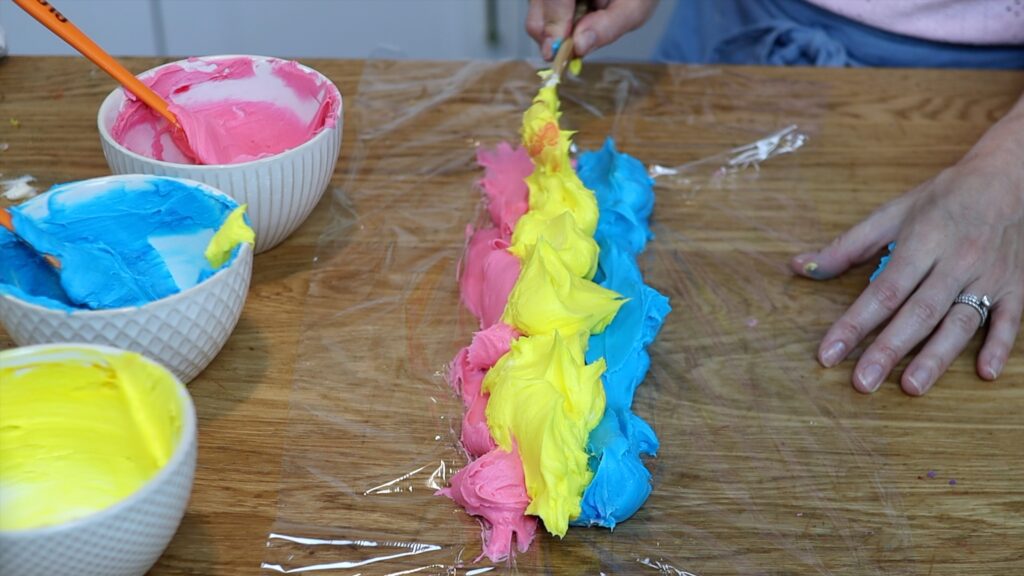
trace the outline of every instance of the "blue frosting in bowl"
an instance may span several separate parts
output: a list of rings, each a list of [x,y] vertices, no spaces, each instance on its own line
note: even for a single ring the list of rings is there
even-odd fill
[[[0,228],[0,293],[45,307],[70,311],[135,307],[179,293],[200,283],[217,272],[203,254],[212,237],[238,205],[233,199],[187,181],[155,176],[119,176],[62,184],[33,199],[10,209],[15,229],[31,248],[5,229]],[[39,254],[53,254],[61,263],[59,274]],[[219,268],[230,265],[232,258]]]

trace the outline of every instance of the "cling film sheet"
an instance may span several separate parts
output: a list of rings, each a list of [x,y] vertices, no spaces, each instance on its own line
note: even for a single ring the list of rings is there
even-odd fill
[[[481,559],[481,526],[448,499],[434,495],[467,460],[458,442],[463,406],[447,382],[446,366],[479,326],[459,300],[457,279],[468,226],[482,221],[476,148],[519,139],[520,120],[540,85],[535,69],[523,62],[422,65],[410,62],[369,61],[356,94],[348,95],[341,185],[327,192],[330,217],[317,248],[291,397],[277,520],[266,544],[262,574],[676,574],[913,573],[907,512],[887,478],[886,435],[854,432],[851,420],[879,418],[871,404],[856,401],[846,373],[822,371],[813,358],[820,336],[867,280],[868,271],[826,286],[792,276],[787,258],[827,241],[836,230],[823,228],[820,208],[801,178],[825,118],[824,86],[733,69],[585,66],[582,77],[562,83],[563,127],[573,130],[579,151],[598,149],[608,136],[651,169],[657,196],[652,221],[654,237],[639,260],[646,282],[670,298],[674,310],[651,348],[651,370],[637,393],[633,410],[653,426],[662,443],[657,457],[647,461],[655,486],[644,508],[614,529],[571,527],[563,540],[541,532],[528,551],[498,564]]]

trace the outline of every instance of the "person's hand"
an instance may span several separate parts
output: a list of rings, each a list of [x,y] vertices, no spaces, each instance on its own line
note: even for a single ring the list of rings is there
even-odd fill
[[[526,26],[528,34],[539,44],[544,59],[551,60],[554,55],[552,47],[555,41],[565,38],[572,34],[575,56],[582,57],[601,47],[613,42],[625,34],[643,25],[657,7],[657,0],[597,0],[592,2],[594,9],[583,17],[573,29],[573,21],[576,4],[575,0],[530,0]]]
[[[1024,98],[1011,113],[993,127],[962,161],[901,197],[885,205],[823,250],[795,257],[790,264],[795,273],[821,280],[839,275],[853,265],[874,259],[883,247],[895,240],[896,245],[888,265],[826,334],[819,347],[818,359],[826,368],[837,365],[878,326],[889,322],[859,358],[852,377],[854,388],[865,393],[874,392],[902,358],[923,342],[923,346],[900,377],[901,388],[911,396],[927,392],[966,346],[980,326],[980,314],[971,306],[953,303],[959,294],[987,295],[992,302],[987,335],[977,358],[976,371],[984,379],[993,380],[1000,374],[1012,351],[1024,308]]]

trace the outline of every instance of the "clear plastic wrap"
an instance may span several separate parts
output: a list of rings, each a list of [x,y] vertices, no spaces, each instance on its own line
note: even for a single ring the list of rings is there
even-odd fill
[[[785,265],[789,256],[825,241],[814,197],[801,182],[801,149],[811,146],[824,118],[821,85],[721,69],[595,66],[585,67],[583,79],[562,84],[563,125],[576,131],[579,149],[595,149],[611,134],[624,151],[651,165],[658,195],[652,222],[656,236],[640,259],[647,282],[671,298],[674,311],[651,349],[652,369],[637,394],[634,410],[654,426],[663,444],[651,466],[655,488],[644,509],[614,530],[573,527],[562,541],[542,533],[528,552],[500,565],[480,561],[480,525],[449,500],[434,494],[466,460],[458,443],[462,406],[445,379],[446,366],[477,325],[459,301],[457,277],[467,226],[481,218],[475,146],[517,140],[521,116],[540,84],[533,68],[523,62],[451,64],[369,61],[357,93],[346,102],[349,130],[342,160],[343,185],[330,191],[330,219],[318,246],[290,403],[278,512],[262,565],[264,573],[386,574],[634,574],[913,573],[909,531],[899,495],[887,480],[885,437],[854,432],[848,421],[876,417],[870,404],[852,402],[846,374],[821,370],[813,360],[817,341],[844,306],[831,290],[792,276]]]

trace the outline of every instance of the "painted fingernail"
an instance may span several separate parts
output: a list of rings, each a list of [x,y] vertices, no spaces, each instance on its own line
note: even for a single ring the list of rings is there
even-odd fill
[[[826,347],[821,356],[821,361],[825,367],[830,368],[836,365],[842,358],[846,349],[845,343],[841,341],[836,341]]]
[[[930,369],[924,366],[919,366],[912,371],[909,375],[907,385],[908,389],[908,393],[920,395],[930,387],[932,379],[932,373]]]
[[[873,392],[877,390],[881,384],[882,374],[882,367],[878,364],[871,364],[858,373],[857,377],[861,386],[861,388],[868,392]]]
[[[825,279],[826,277],[818,262],[812,260],[805,262],[802,266],[802,271],[805,276],[814,279]],[[806,259],[813,258],[814,254],[808,254],[797,257],[797,261],[801,262]]]
[[[575,52],[579,54],[585,54],[593,47],[597,39],[595,32],[591,30],[583,30],[580,34],[575,44]]]

